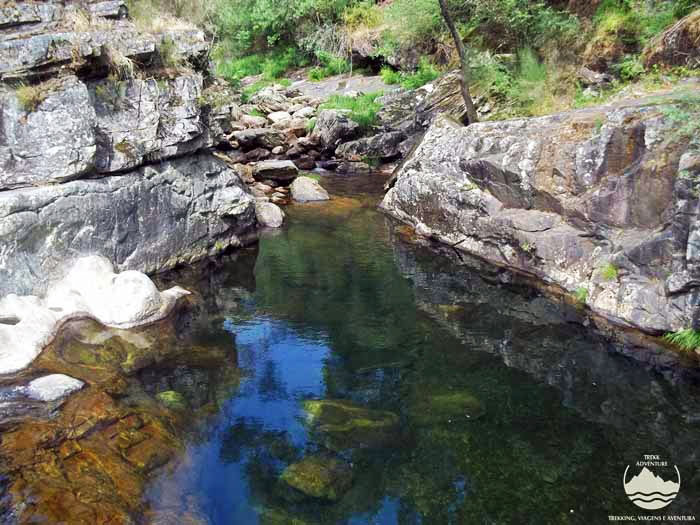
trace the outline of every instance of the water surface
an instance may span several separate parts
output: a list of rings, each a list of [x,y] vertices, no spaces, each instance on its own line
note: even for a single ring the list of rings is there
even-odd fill
[[[290,207],[286,229],[263,235],[258,250],[244,253],[205,276],[188,269],[167,278],[199,289],[215,322],[211,331],[228,333],[243,375],[240,386],[186,445],[185,453],[152,482],[147,495],[156,520],[178,515],[210,524],[305,523],[389,524],[504,523],[608,523],[608,515],[644,514],[626,498],[622,485],[623,471],[645,454],[659,454],[678,467],[684,480],[676,501],[655,515],[698,515],[700,494],[697,446],[700,436],[700,391],[693,379],[648,370],[640,363],[615,353],[609,344],[583,326],[578,312],[504,280],[494,273],[484,274],[402,240],[401,230],[376,211],[377,194],[357,196],[358,180],[325,180],[340,198],[329,204]],[[334,440],[311,424],[304,400],[338,400],[398,418],[389,438],[358,432]],[[289,487],[279,478],[288,466],[311,456],[342,461],[352,474],[336,500],[310,497]]]

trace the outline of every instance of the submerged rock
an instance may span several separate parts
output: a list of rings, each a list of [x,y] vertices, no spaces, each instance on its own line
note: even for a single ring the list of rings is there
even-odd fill
[[[410,412],[411,419],[422,425],[445,423],[462,420],[474,420],[484,415],[485,411],[480,401],[470,393],[465,391],[456,391],[422,396],[413,403]]]
[[[310,177],[300,176],[294,180],[290,187],[293,200],[300,202],[325,201],[330,199],[328,192],[321,186],[319,182]]]
[[[65,397],[78,390],[84,387],[84,382],[63,374],[52,374],[31,381],[23,390],[29,398],[41,401],[55,401]]]
[[[352,469],[348,464],[340,459],[318,455],[306,457],[300,461],[289,465],[280,476],[281,481],[310,497],[337,501],[352,486]]]
[[[332,450],[340,451],[352,448],[378,448],[388,445],[398,436],[399,417],[392,412],[369,409],[344,400],[309,400],[302,403],[307,415],[307,420],[313,430],[317,432],[323,437],[325,445]]]

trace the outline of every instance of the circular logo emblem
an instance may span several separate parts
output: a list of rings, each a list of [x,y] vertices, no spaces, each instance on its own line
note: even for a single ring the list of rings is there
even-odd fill
[[[663,468],[664,462],[657,463],[660,467],[649,467],[645,465],[652,462],[638,462],[637,466],[644,465],[636,475],[631,475],[629,464],[623,476],[623,486],[628,497],[638,507],[649,510],[657,510],[668,506],[676,497],[679,491],[681,482],[680,473],[677,466]],[[628,480],[628,472],[631,476]],[[675,468],[675,475],[672,473]]]

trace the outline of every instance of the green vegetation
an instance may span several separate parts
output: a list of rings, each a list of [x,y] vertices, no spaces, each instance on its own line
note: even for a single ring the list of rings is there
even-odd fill
[[[607,281],[613,281],[617,279],[619,271],[615,265],[611,263],[607,263],[601,270],[601,276]]]
[[[318,81],[328,77],[349,72],[351,68],[350,64],[345,58],[339,57],[323,51],[318,51],[316,54],[317,59],[320,64],[309,71],[309,79],[313,81]]]
[[[186,61],[179,51],[176,44],[173,39],[169,37],[165,37],[158,47],[158,51],[160,59],[161,65],[166,68],[173,69],[179,69],[185,65]]]
[[[582,305],[586,304],[586,303],[588,296],[588,289],[585,287],[581,286],[576,289],[574,293],[574,297],[577,303],[581,304]]]
[[[663,339],[673,344],[686,351],[691,351],[700,348],[700,332],[692,329],[686,329],[675,332],[666,334]]]
[[[408,73],[399,72],[387,67],[382,68],[380,74],[384,82],[389,85],[399,84],[405,89],[416,89],[436,79],[440,74],[439,70],[424,57],[420,60],[418,69],[414,72]]]
[[[377,114],[381,107],[377,100],[383,93],[370,93],[359,95],[354,97],[339,95],[332,95],[327,102],[320,107],[323,109],[332,109],[349,110],[349,118],[358,123],[364,132],[370,129],[375,125],[377,118]]]
[[[54,83],[50,80],[42,83],[33,85],[23,84],[16,88],[15,94],[22,109],[27,112],[32,112],[36,110],[52,91]]]

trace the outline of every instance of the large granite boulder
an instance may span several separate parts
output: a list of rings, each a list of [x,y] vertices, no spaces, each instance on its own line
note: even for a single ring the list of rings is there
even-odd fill
[[[360,125],[349,118],[347,111],[341,110],[323,110],[318,115],[311,140],[319,144],[322,153],[333,154],[336,148],[339,144],[356,138],[360,131]]]
[[[375,159],[379,159],[386,160],[394,158],[400,155],[400,146],[407,138],[405,134],[401,131],[381,133],[342,144],[336,149],[336,155],[346,159],[360,159],[364,157]]]
[[[240,246],[251,242],[255,236],[256,220],[254,199],[234,172],[207,153],[144,167],[129,174],[101,179],[79,180],[59,185],[0,192],[0,294],[41,292],[66,263],[77,256],[96,253],[106,256],[121,270],[157,271],[217,253],[231,246]]]
[[[295,202],[306,202],[325,201],[330,199],[328,192],[322,187],[318,181],[310,177],[304,176],[300,176],[294,180],[290,187],[292,197]]]
[[[299,173],[297,166],[291,160],[268,160],[264,161],[258,162],[253,169],[253,175],[255,179],[259,181],[270,180],[281,182],[289,182],[295,179]]]
[[[617,323],[656,334],[697,326],[697,307],[700,302],[700,208],[698,202],[700,158],[668,112],[686,104],[686,95],[682,93],[537,118],[478,123],[465,128],[449,118],[439,117],[398,173],[396,183],[383,199],[382,208],[396,217],[415,226],[420,234],[441,240],[457,249],[522,273],[570,293],[599,314]]]

